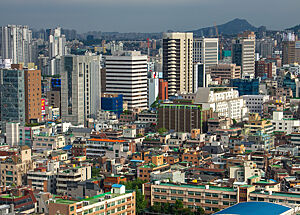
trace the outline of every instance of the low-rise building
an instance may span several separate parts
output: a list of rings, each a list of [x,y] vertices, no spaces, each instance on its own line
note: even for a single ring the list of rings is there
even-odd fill
[[[50,201],[49,206],[49,214],[62,214],[67,215],[82,214],[98,214],[102,215],[119,214],[135,215],[136,213],[135,196],[135,192],[125,192],[125,185],[114,185],[111,191],[106,193],[101,194],[91,197],[80,200],[70,199],[56,198]]]
[[[77,167],[70,167],[63,170],[59,170],[57,174],[56,183],[56,192],[63,195],[67,194],[67,190],[68,186],[72,186],[72,184],[75,184],[81,181],[83,181],[87,180],[91,178],[91,166],[79,166]]]

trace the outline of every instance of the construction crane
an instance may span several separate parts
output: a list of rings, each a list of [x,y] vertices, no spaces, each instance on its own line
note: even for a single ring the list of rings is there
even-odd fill
[[[219,38],[218,28],[216,24],[216,22],[214,22],[214,24],[216,35],[218,39],[219,43],[219,60],[223,59],[222,58],[223,43],[221,41],[220,36]]]

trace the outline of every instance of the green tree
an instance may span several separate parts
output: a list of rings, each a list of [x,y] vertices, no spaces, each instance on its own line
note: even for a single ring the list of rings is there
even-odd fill
[[[146,202],[145,197],[142,193],[138,188],[138,187],[137,185],[135,189],[136,195],[136,213],[138,214],[142,214],[144,212],[147,205],[147,200]]]
[[[205,214],[205,210],[201,207],[200,206],[194,214],[197,215],[204,215]]]
[[[92,167],[92,177],[98,177],[100,172],[100,169],[95,167]]]
[[[161,128],[159,128],[158,131],[159,134],[163,134],[163,133],[167,132],[167,129],[163,127]]]

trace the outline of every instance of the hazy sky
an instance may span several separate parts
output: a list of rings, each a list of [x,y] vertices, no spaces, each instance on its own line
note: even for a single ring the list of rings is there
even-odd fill
[[[252,24],[256,26],[264,25],[271,29],[282,29],[293,26],[300,23],[300,0],[0,0],[0,25],[13,24],[25,24],[35,28],[50,28],[59,25],[65,28],[75,29],[79,32],[85,32],[91,30],[130,32],[160,32],[168,30],[186,30],[197,29],[203,27],[212,26],[215,21],[218,24],[222,24],[234,18],[243,18],[248,20]]]

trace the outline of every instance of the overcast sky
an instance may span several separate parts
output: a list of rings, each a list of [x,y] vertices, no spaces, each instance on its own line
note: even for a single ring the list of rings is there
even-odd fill
[[[103,31],[136,32],[161,32],[169,30],[191,30],[214,25],[212,23],[222,24],[235,18],[243,18],[247,20],[256,27],[264,25],[269,29],[282,29],[293,26],[300,23],[300,0],[0,0],[0,25],[13,24],[17,24],[28,25],[34,28],[49,28],[58,26],[71,29],[75,29],[79,32],[85,32],[90,30]]]

